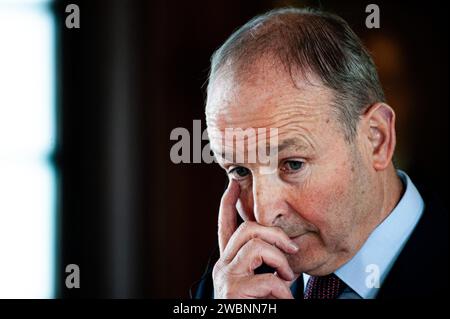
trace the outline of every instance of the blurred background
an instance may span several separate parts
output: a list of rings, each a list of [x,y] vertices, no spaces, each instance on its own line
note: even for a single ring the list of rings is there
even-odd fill
[[[448,197],[448,38],[446,13],[439,2],[376,1],[381,13],[381,29],[365,28],[366,6],[373,1],[224,1],[144,1],[106,0],[102,1],[0,0],[0,298],[72,298],[86,297],[117,298],[128,297],[169,298],[188,297],[189,286],[201,276],[211,252],[216,247],[216,218],[220,198],[226,184],[226,176],[218,166],[204,163],[174,164],[170,159],[170,150],[176,141],[169,140],[173,128],[183,127],[193,133],[193,120],[201,119],[204,130],[204,88],[211,55],[232,32],[254,15],[282,6],[317,7],[340,14],[363,40],[373,54],[389,104],[396,110],[398,145],[396,153],[397,166],[408,172],[415,183],[429,185],[441,197]],[[72,2],[80,8],[80,28],[65,28],[66,8]],[[80,289],[66,289],[67,264],[77,264],[80,269]]]

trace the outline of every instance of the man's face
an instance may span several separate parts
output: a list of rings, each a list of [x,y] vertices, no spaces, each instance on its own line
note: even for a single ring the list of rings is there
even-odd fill
[[[210,135],[210,143],[219,163],[227,172],[230,178],[237,180],[240,186],[240,193],[237,209],[243,219],[255,221],[264,226],[278,226],[300,246],[299,252],[295,255],[289,255],[288,260],[295,273],[305,272],[314,275],[322,275],[332,272],[352,257],[368,236],[370,221],[380,192],[363,149],[358,147],[358,136],[352,145],[345,140],[341,124],[337,122],[332,104],[333,98],[332,92],[317,82],[314,86],[301,81],[295,87],[289,76],[270,69],[255,71],[254,76],[238,77],[230,73],[216,78],[210,85],[206,109],[208,132],[219,132]],[[270,173],[261,169],[261,163],[233,163],[224,160],[219,154],[225,139],[226,128],[278,128],[278,168]],[[245,144],[245,152],[251,152],[258,146]]]

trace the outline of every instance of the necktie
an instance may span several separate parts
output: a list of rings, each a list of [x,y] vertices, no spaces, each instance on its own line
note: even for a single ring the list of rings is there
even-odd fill
[[[304,295],[304,299],[335,299],[342,293],[346,286],[347,285],[334,274],[324,276],[319,277],[317,276],[311,276],[308,281]]]

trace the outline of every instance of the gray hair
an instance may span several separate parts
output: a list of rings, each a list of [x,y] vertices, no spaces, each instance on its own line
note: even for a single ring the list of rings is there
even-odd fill
[[[308,74],[314,74],[320,79],[324,86],[334,91],[334,103],[338,121],[342,122],[346,139],[352,141],[356,133],[357,124],[360,116],[368,106],[376,102],[384,102],[385,98],[377,73],[375,65],[368,51],[357,36],[343,19],[334,14],[313,9],[283,8],[273,10],[254,18],[234,32],[218,50],[212,55],[209,79],[209,85],[219,71],[230,65],[240,72],[245,72],[246,68],[250,66],[254,60],[266,54],[272,55],[283,64],[293,80],[293,74],[302,75],[306,78]]]

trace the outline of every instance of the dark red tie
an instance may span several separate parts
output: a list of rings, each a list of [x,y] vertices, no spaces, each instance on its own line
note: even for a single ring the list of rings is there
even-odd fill
[[[306,289],[304,295],[304,299],[335,299],[342,293],[346,286],[347,285],[334,274],[330,274],[330,275],[318,277],[319,276],[311,276],[307,282]]]

